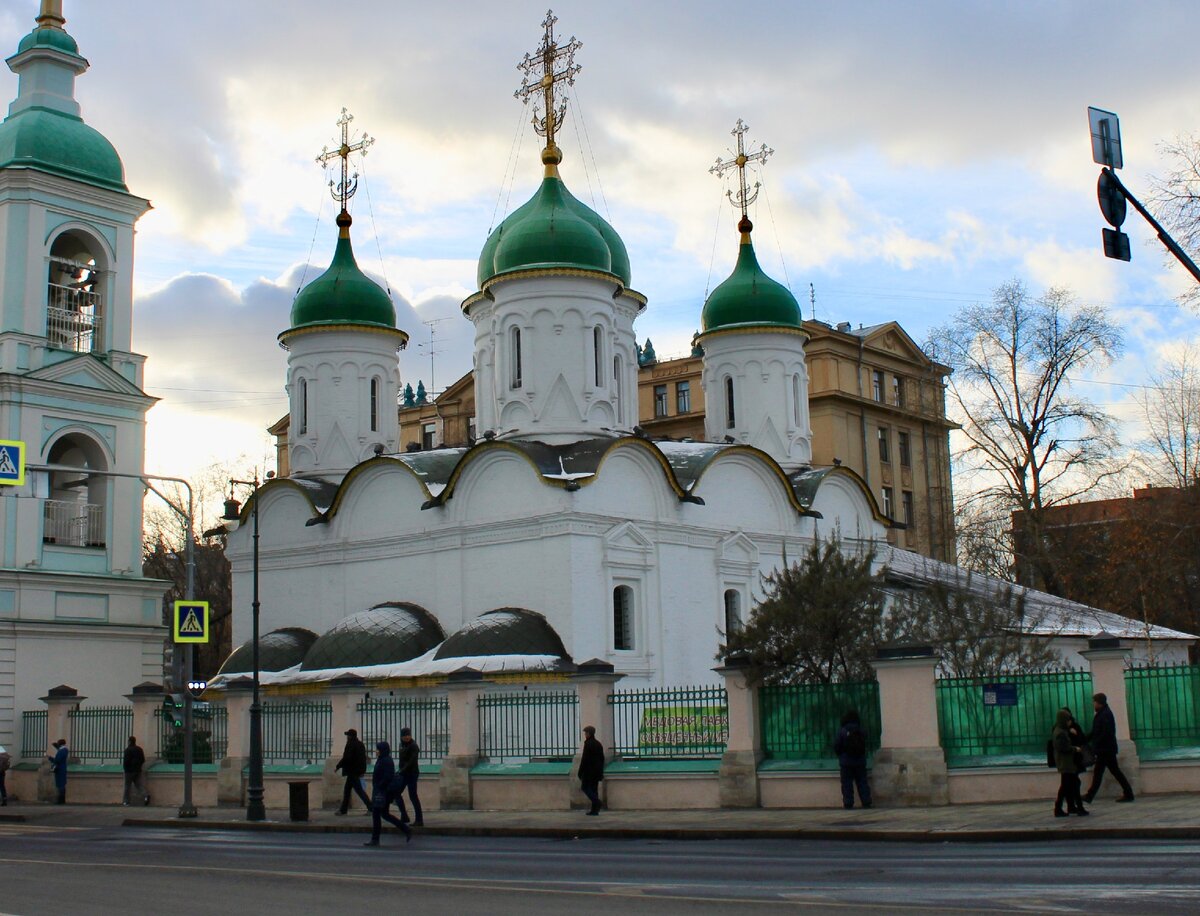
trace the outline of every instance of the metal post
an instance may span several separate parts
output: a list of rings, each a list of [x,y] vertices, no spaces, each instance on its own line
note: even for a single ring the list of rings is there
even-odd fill
[[[249,779],[247,794],[247,821],[264,821],[266,817],[263,795],[263,770],[262,713],[259,694],[260,682],[259,632],[260,626],[259,569],[259,504],[258,495],[259,483],[257,479],[253,483],[254,488],[252,517],[253,521],[252,620],[252,644],[253,678],[252,699],[250,709],[250,746]]]
[[[184,777],[183,800],[178,812],[179,818],[195,818],[198,813],[193,801],[194,726],[193,703],[191,684],[194,678],[194,645],[189,643],[186,647],[185,662],[184,719],[185,723],[184,744]],[[186,563],[186,598],[191,601],[194,597],[195,562],[194,549],[194,508],[190,486],[188,487],[189,501],[186,523],[187,530],[185,551]]]

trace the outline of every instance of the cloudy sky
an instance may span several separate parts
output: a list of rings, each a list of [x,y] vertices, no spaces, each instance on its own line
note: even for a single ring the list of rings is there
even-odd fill
[[[811,285],[818,319],[866,324],[896,319],[918,340],[961,305],[986,299],[998,284],[1018,276],[1036,289],[1059,284],[1110,308],[1128,332],[1128,354],[1087,388],[1096,399],[1131,417],[1131,399],[1164,350],[1200,335],[1200,320],[1172,302],[1187,275],[1166,265],[1147,228],[1131,215],[1132,264],[1103,259],[1086,117],[1090,103],[1121,114],[1127,182],[1137,192],[1163,167],[1157,144],[1200,128],[1200,56],[1195,53],[1200,7],[1182,3],[1036,2],[648,2],[557,3],[560,34],[581,39],[581,72],[561,141],[567,185],[613,223],[630,249],[634,286],[650,298],[637,332],[663,355],[685,353],[707,289],[727,275],[736,253],[735,218],[708,166],[727,151],[737,117],[751,125],[750,141],[774,147],[753,217],[760,260],[808,306]],[[333,251],[335,211],[314,156],[333,139],[343,105],[375,139],[353,207],[358,261],[390,287],[412,344],[402,357],[402,379],[442,388],[470,367],[471,329],[457,305],[474,287],[475,259],[491,226],[529,197],[541,175],[527,111],[514,99],[518,60],[538,44],[545,3],[270,0],[64,0],[68,26],[93,68],[77,82],[86,120],[107,135],[123,156],[130,189],[155,205],[139,224],[135,290],[135,348],[148,355],[147,388],[162,400],[149,415],[147,470],[182,475],[212,463],[270,454],[265,427],[285,413],[284,355],[275,343],[299,283],[320,273]],[[0,47],[14,49],[36,12],[37,0],[0,0]],[[0,97],[15,96],[16,77],[4,74]],[[438,321],[431,371],[428,320]]]

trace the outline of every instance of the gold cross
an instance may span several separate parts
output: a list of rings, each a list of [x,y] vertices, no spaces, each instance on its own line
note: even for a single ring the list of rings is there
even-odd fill
[[[342,214],[347,213],[347,202],[355,193],[358,186],[358,173],[350,174],[349,167],[349,156],[356,152],[364,157],[375,141],[365,134],[352,145],[349,141],[349,126],[354,117],[344,107],[337,123],[341,130],[341,145],[331,151],[326,145],[315,161],[324,167],[337,158],[341,158],[341,169],[340,183],[330,179],[329,186],[333,199],[340,202]]]
[[[543,114],[539,114],[536,103],[532,120],[536,132],[546,138],[542,161],[549,166],[561,161],[562,155],[555,143],[556,131],[565,117],[567,96],[564,87],[559,88],[559,84],[573,85],[575,77],[582,68],[574,62],[574,54],[583,46],[574,36],[564,45],[558,45],[554,35],[554,25],[558,20],[549,9],[542,24],[544,33],[541,45],[532,55],[527,52],[517,68],[525,74],[520,87],[513,95],[527,105],[533,95],[541,93]]]
[[[752,187],[748,187],[746,177],[746,166],[752,162],[764,163],[774,151],[764,144],[754,153],[749,154],[745,152],[744,137],[749,127],[739,118],[731,134],[737,138],[737,151],[733,158],[723,161],[719,156],[715,165],[709,169],[710,173],[720,177],[733,168],[738,169],[738,191],[728,190],[727,195],[732,204],[740,209],[742,222],[748,224],[747,209],[757,198],[761,183],[756,180]]]

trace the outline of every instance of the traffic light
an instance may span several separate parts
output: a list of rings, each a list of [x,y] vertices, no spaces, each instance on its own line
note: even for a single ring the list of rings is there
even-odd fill
[[[182,728],[184,724],[184,711],[185,701],[182,693],[171,693],[164,697],[162,708],[162,714],[165,721],[176,728]]]
[[[203,680],[193,680],[187,682],[187,689],[192,695],[193,699],[199,699],[201,694],[205,691],[208,685],[207,681]]]

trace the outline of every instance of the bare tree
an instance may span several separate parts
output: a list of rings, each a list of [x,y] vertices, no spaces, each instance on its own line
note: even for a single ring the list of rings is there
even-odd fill
[[[968,306],[955,314],[948,324],[932,330],[928,346],[934,358],[954,369],[948,384],[953,418],[961,424],[965,444],[955,457],[971,485],[962,487],[966,501],[997,520],[1022,512],[1029,536],[1016,546],[1016,563],[1030,570],[1035,585],[1055,591],[1054,559],[1043,546],[1042,517],[1046,508],[1079,498],[1119,472],[1114,418],[1072,388],[1078,374],[1111,362],[1124,346],[1121,332],[1100,306],[1079,304],[1069,291],[1051,288],[1035,299],[1019,279],[996,289],[991,303]]]
[[[1148,387],[1140,399],[1148,436],[1144,449],[1154,471],[1164,484],[1181,488],[1200,484],[1200,348],[1189,342],[1172,357],[1164,361],[1160,370],[1152,376]]]
[[[1150,209],[1173,237],[1195,259],[1200,257],[1200,135],[1182,135],[1160,146],[1160,152],[1170,161],[1165,175],[1151,178],[1153,192],[1149,200]],[[1180,296],[1178,301],[1193,308],[1200,308],[1200,284],[1190,284]],[[1175,257],[1167,255],[1168,264],[1176,264]]]

